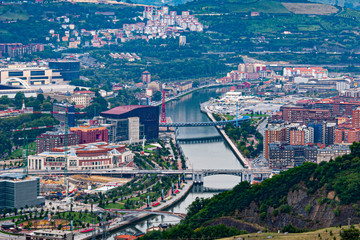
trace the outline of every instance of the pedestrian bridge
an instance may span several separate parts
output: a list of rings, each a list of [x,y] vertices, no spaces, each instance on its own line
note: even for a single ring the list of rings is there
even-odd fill
[[[243,117],[238,119],[225,121],[221,121],[211,122],[213,121],[207,122],[182,122],[164,123],[159,123],[159,127],[177,127],[175,128],[182,127],[198,127],[217,126],[223,126],[230,123],[231,124],[235,124],[238,122],[249,120],[250,117],[248,116],[243,116]]]

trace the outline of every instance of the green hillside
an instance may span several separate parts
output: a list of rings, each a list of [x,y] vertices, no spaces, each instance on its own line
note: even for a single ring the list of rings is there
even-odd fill
[[[346,231],[348,228],[347,224],[346,226],[338,227],[340,226],[328,228],[316,230],[317,231],[312,231],[301,233],[290,233],[286,234],[282,232],[283,233],[267,232],[259,233],[245,234],[236,236],[236,238],[242,238],[248,240],[266,240],[269,236],[273,237],[270,239],[277,240],[299,240],[330,239],[328,240],[338,239],[340,240],[340,232],[342,231]],[[234,237],[228,237],[230,238],[225,238],[221,240],[234,240]],[[358,229],[359,229],[360,225],[355,225],[354,227]],[[354,240],[354,238],[351,239]]]
[[[71,19],[71,23],[75,24],[77,30],[85,29],[90,30],[110,28],[121,28],[124,23],[130,23],[134,22],[133,18],[139,15],[143,8],[137,7],[129,7],[121,5],[103,5],[80,3],[82,4],[74,4],[67,2],[60,2],[56,3],[38,4],[24,3],[21,5],[0,5],[0,20],[1,24],[0,33],[0,43],[13,42],[29,43],[33,42],[38,43],[47,43],[46,39],[49,35],[49,30],[54,30],[58,32],[66,31],[61,28],[62,21],[56,21],[57,17],[67,16]],[[105,16],[95,14],[102,11],[106,12],[109,11],[114,13],[118,21],[114,23]]]
[[[239,54],[248,55],[259,60],[272,61],[283,61],[292,63],[315,64],[337,64],[354,65],[359,63],[360,41],[360,12],[352,9],[319,4],[302,1],[286,1],[264,0],[253,1],[229,0],[196,0],[177,7],[181,10],[191,10],[204,25],[206,33],[201,40],[201,46],[205,46],[208,51],[223,52],[221,51],[234,52],[234,56]],[[251,12],[258,12],[259,15],[251,15]]]
[[[336,158],[336,160],[321,164],[307,163],[301,166],[281,173],[257,185],[252,186],[245,182],[238,184],[233,190],[219,194],[209,199],[198,199],[189,206],[187,218],[181,223],[162,233],[156,232],[145,235],[144,239],[176,239],[187,238],[189,233],[196,237],[197,229],[204,231],[207,227],[214,227],[220,223],[230,227],[239,226],[234,223],[239,220],[245,223],[256,224],[273,231],[280,229],[289,232],[299,232],[340,225],[346,225],[349,217],[353,223],[360,223],[360,207],[360,143],[354,143],[351,147],[351,154]],[[224,232],[224,235],[230,236],[228,232]],[[227,221],[219,221],[225,217]],[[238,227],[238,230],[244,230]]]
[[[255,11],[260,11],[266,13],[291,13],[283,6],[280,1],[266,0],[246,0],[242,1],[236,0],[213,0],[209,1],[201,0],[195,0],[184,5],[184,8],[189,8],[197,14],[214,13],[241,13]]]

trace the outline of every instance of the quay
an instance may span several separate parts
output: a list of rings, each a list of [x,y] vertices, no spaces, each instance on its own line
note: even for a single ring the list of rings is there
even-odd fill
[[[248,159],[243,155],[225,132],[220,126],[216,126],[216,127],[219,132],[223,137],[228,144],[235,155],[243,166],[243,167],[248,169],[252,169],[251,165]],[[201,111],[206,114],[211,121],[215,123],[217,122],[216,120],[211,113],[206,107],[206,106],[201,105]]]
[[[193,88],[188,91],[182,92],[175,96],[168,98],[165,99],[165,103],[170,102],[176,99],[184,96],[196,91],[206,88],[210,88],[223,87],[236,85],[238,83],[227,83],[223,84],[216,84],[202,85],[196,88]],[[155,106],[159,106],[163,103],[160,101],[156,102],[154,102],[150,105]]]

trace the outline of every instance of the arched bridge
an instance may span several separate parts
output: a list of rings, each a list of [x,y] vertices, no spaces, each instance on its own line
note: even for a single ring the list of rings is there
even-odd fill
[[[237,122],[239,122],[249,120],[250,117],[248,116],[243,116],[243,117],[238,119],[225,121],[207,122],[182,122],[164,123],[159,123],[159,127],[194,127],[211,126],[221,126],[225,125],[229,123],[234,124]]]
[[[176,217],[180,219],[185,219],[186,215],[187,214],[181,213],[177,213],[165,211],[160,211],[148,209],[104,209],[107,211],[114,213],[125,213],[136,214],[140,214],[144,213],[148,214],[165,215],[172,216]]]
[[[30,89],[30,87],[27,82],[19,78],[14,77],[10,77],[10,78],[5,79],[4,84],[6,85],[10,85],[10,86],[13,84],[10,84],[15,82],[21,84],[20,86],[21,86],[26,89]]]
[[[191,138],[176,138],[176,140],[178,143],[185,144],[204,143],[217,142],[221,142],[223,140],[221,136],[219,135],[217,136],[213,136],[201,137],[195,138],[197,137]]]

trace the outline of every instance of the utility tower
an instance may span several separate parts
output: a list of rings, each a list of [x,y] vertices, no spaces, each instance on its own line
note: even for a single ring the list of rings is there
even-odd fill
[[[161,115],[161,123],[166,123],[166,116],[165,101],[165,90],[163,90],[162,102]]]

